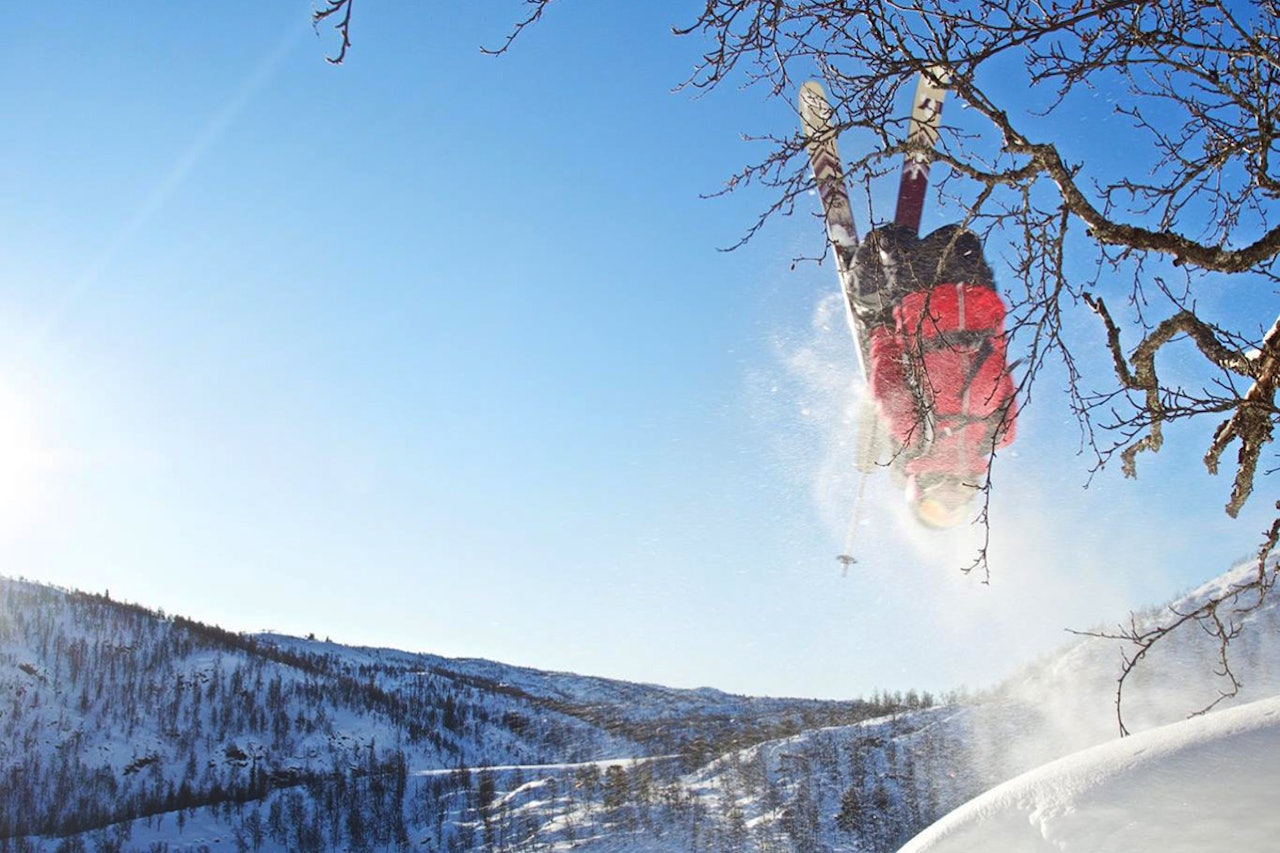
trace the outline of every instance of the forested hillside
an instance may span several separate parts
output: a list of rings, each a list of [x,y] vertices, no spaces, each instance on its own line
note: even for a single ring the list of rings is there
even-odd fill
[[[465,815],[492,805],[500,770],[473,775],[470,768],[574,765],[570,787],[611,802],[619,799],[617,776],[586,762],[614,761],[619,769],[636,759],[663,758],[645,771],[674,775],[732,749],[819,726],[847,723],[930,700],[916,696],[839,703],[738,697],[711,690],[680,690],[387,650],[353,649],[315,640],[238,634],[95,595],[0,579],[0,761],[5,795],[0,800],[0,838],[61,837],[97,830],[97,844],[122,844],[137,817],[180,828],[198,809],[231,821],[244,837],[293,849],[363,842],[396,846],[429,828],[441,844],[464,844]],[[504,774],[502,784],[521,787],[523,779]]]

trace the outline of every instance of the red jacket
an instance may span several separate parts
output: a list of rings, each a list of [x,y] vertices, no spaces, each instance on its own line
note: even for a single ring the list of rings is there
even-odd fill
[[[930,290],[909,293],[894,310],[894,325],[874,327],[869,336],[870,365],[869,384],[885,424],[904,451],[900,458],[906,475],[945,473],[974,479],[985,475],[993,449],[1008,445],[1014,438],[1014,386],[1007,367],[1006,343],[1003,333],[1005,307],[997,292],[987,287],[968,284],[940,284]],[[922,415],[931,414],[930,425]]]

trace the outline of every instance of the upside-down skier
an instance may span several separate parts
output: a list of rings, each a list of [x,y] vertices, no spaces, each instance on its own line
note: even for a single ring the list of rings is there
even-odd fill
[[[800,93],[801,119],[825,219],[875,416],[865,423],[857,461],[864,477],[877,465],[886,465],[902,483],[915,517],[926,526],[943,529],[971,519],[973,500],[985,484],[994,452],[1014,440],[1015,394],[1006,354],[1005,309],[977,235],[957,225],[945,226],[920,239],[918,234],[931,150],[936,138],[947,73],[935,66],[920,74],[894,223],[874,230],[859,244],[838,155],[832,109],[820,84],[806,82]]]
[[[1014,440],[1014,386],[1007,361],[1004,331],[1005,308],[976,235],[955,225],[943,227],[920,240],[912,229],[891,225],[873,231],[859,247],[853,263],[850,302],[867,340],[867,386],[892,445],[887,450],[889,468],[902,479],[910,506],[919,522],[935,529],[953,526],[969,519],[973,500],[983,486],[994,451]]]

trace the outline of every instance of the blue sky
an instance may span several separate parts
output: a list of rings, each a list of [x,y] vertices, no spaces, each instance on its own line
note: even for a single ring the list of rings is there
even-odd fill
[[[961,576],[965,536],[925,539],[900,526],[897,495],[875,484],[860,567],[843,579],[835,562],[852,493],[842,448],[854,359],[841,322],[829,323],[831,269],[790,263],[821,237],[809,216],[776,221],[743,250],[725,254],[769,199],[752,188],[725,199],[702,199],[760,150],[740,134],[791,130],[789,105],[734,86],[701,98],[671,91],[697,60],[699,42],[669,35],[698,4],[564,4],[500,59],[483,56],[520,12],[517,2],[357,7],[349,63],[336,69],[323,61],[335,43],[311,32],[309,4],[66,4],[7,9],[8,44],[0,65],[0,459],[0,572],[92,590],[241,630],[267,629],[684,686],[708,685],[741,692],[823,696],[986,683],[1079,629],[1166,597],[1221,570],[1254,545],[1264,514],[1230,524],[1220,511],[1228,487],[1199,471],[1202,437],[1177,435],[1134,484],[1107,472],[1087,491],[1069,412],[1046,381],[997,477],[992,585]]]

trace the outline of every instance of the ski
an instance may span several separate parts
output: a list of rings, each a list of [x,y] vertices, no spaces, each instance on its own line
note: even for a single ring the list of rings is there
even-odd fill
[[[852,267],[858,239],[836,140],[837,132],[832,123],[833,110],[822,85],[816,81],[809,81],[800,86],[799,107],[802,129],[823,213],[827,234],[836,262],[837,272],[845,299],[847,320],[858,349],[861,369],[866,378],[867,355],[851,298],[853,283]]]
[[[802,128],[822,208],[827,236],[834,254],[846,311],[846,319],[857,350],[860,371],[864,381],[868,379],[869,355],[867,342],[856,313],[853,297],[854,287],[853,263],[858,244],[857,233],[836,141],[837,134],[832,121],[833,110],[821,83],[809,80],[800,88],[799,105]],[[857,415],[858,422],[855,426],[855,465],[864,477],[873,472],[880,460],[878,414],[870,397],[863,394]]]
[[[907,136],[907,146],[900,181],[894,222],[918,232],[927,188],[932,154],[939,137],[940,118],[949,79],[946,69],[940,66],[933,66],[919,75]]]

